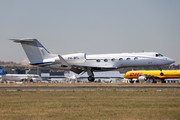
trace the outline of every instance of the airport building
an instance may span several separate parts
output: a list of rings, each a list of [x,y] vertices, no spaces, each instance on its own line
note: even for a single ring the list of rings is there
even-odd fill
[[[44,81],[54,82],[69,83],[69,82],[76,83],[80,82],[84,83],[85,82],[89,82],[87,78],[88,78],[88,74],[86,73],[85,73],[81,75],[81,74],[79,75],[72,72],[63,72],[65,71],[57,72],[41,71],[41,76]],[[119,83],[123,77],[124,74],[120,74],[120,72],[118,71],[108,71],[106,72],[94,72],[94,75],[96,79],[95,78],[95,82],[114,83]],[[74,77],[74,78],[71,77],[75,76]]]

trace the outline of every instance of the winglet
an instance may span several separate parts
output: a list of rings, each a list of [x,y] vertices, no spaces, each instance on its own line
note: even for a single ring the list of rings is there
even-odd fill
[[[59,57],[61,64],[62,62],[62,65],[70,66],[69,65],[65,59],[64,61],[64,58],[59,55],[57,56]]]

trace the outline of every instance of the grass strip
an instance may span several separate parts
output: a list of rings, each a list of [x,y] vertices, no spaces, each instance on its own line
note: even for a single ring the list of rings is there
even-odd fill
[[[172,120],[180,120],[180,113],[179,115],[180,108],[180,90],[171,90],[167,89],[160,91],[154,89],[135,91],[120,91],[113,88],[109,90],[103,90],[99,89],[93,90],[85,90],[85,89],[77,91],[43,91],[39,90],[33,91],[0,91],[0,120],[24,120],[24,119],[28,120],[32,119],[45,120],[45,119],[50,120],[58,119],[59,120],[90,120],[94,119],[96,120],[103,119],[107,120],[108,119],[115,120],[119,119],[126,120],[130,120],[134,119],[137,120],[141,119],[146,120]]]

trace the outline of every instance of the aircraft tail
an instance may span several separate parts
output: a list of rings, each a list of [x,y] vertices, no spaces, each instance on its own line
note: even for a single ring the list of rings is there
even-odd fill
[[[29,60],[31,65],[34,65],[43,64],[44,60],[48,61],[46,60],[49,59],[53,57],[56,57],[57,55],[52,54],[36,39],[31,39],[28,38],[24,39],[9,39],[12,40],[17,43],[21,43],[22,46]]]
[[[0,76],[2,76],[6,75],[6,74],[0,65]]]

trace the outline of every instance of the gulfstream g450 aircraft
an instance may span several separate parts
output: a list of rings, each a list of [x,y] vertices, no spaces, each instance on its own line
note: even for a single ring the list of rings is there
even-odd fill
[[[93,72],[96,71],[105,71],[116,70],[120,68],[129,67],[150,66],[158,66],[170,64],[175,62],[175,61],[158,53],[154,52],[131,53],[108,54],[103,54],[87,55],[84,53],[80,53],[70,54],[64,55],[52,54],[36,39],[31,39],[28,38],[24,39],[10,39],[17,43],[21,43],[28,58],[30,62],[30,65],[36,65],[42,67],[56,68],[58,69],[65,70],[69,70],[74,72],[78,74],[85,72],[87,72],[89,76],[88,79],[89,81],[93,82],[95,78]]]

